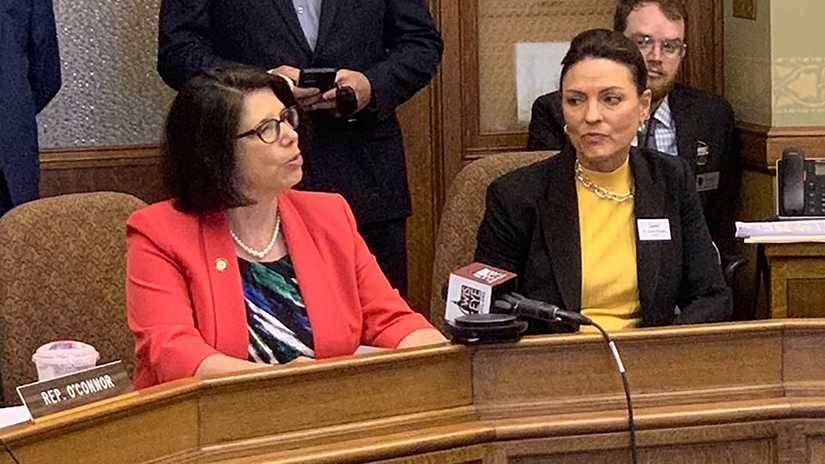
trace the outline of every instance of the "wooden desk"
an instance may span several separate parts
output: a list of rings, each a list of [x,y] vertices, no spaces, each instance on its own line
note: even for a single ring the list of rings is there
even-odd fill
[[[770,275],[770,312],[772,318],[825,317],[825,244],[819,243],[795,243],[793,244],[764,244],[764,250]]]
[[[208,380],[189,379],[141,391],[138,395],[0,430],[0,434],[23,464],[82,463],[223,463],[339,464],[354,463],[407,464],[569,464],[629,462],[627,425],[621,383],[603,342],[595,336],[561,335],[528,339],[516,344],[472,348],[448,346],[376,354]],[[743,323],[632,331],[614,336],[625,361],[635,401],[641,463],[693,464],[825,463],[825,320],[772,320]],[[0,453],[0,463],[11,463],[8,455]]]

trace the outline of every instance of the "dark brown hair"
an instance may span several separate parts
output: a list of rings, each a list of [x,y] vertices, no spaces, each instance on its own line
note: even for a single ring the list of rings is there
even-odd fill
[[[672,21],[682,20],[685,25],[685,30],[687,30],[688,12],[686,7],[682,0],[617,0],[617,5],[614,16],[614,30],[619,32],[624,33],[627,27],[627,18],[634,9],[646,4],[654,4],[658,6],[666,18]]]
[[[639,96],[647,89],[647,72],[644,59],[636,45],[629,39],[619,32],[602,29],[591,29],[578,34],[572,41],[569,49],[562,61],[562,68],[559,87],[563,87],[564,77],[572,66],[588,58],[600,58],[607,59],[626,66],[630,72]]]
[[[236,139],[245,96],[255,90],[270,88],[278,99],[287,107],[295,105],[295,101],[288,83],[283,77],[270,74],[260,68],[236,63],[226,63],[200,73],[188,80],[173,101],[166,120],[161,148],[163,177],[165,187],[174,200],[175,207],[182,212],[195,214],[213,212],[229,208],[248,205],[253,203],[239,191],[236,179]]]

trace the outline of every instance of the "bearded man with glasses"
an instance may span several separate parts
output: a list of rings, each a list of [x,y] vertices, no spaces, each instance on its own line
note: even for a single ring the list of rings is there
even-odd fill
[[[696,187],[699,192],[708,226],[716,244],[731,242],[733,221],[724,219],[724,208],[736,200],[737,188],[736,158],[738,149],[738,140],[735,130],[733,110],[724,98],[676,82],[680,65],[686,53],[685,34],[688,12],[682,0],[618,0],[614,21],[614,30],[621,32],[635,42],[643,55],[648,73],[648,87],[652,93],[651,116],[640,129],[632,145],[652,148],[667,154],[684,158],[696,174]],[[539,97],[533,104],[527,149],[534,150],[561,150],[569,141],[565,135],[560,92],[556,91]]]

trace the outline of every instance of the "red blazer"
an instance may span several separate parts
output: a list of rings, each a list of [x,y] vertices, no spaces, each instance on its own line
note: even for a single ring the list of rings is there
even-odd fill
[[[217,352],[243,360],[248,358],[247,322],[239,269],[225,214],[221,213],[196,216],[178,212],[168,200],[136,211],[127,222],[127,271],[126,294],[129,325],[136,338],[137,363],[133,380],[137,389],[193,375],[203,359]],[[414,312],[389,284],[357,231],[354,218],[345,200],[339,195],[291,190],[278,197],[282,228],[312,327],[316,359],[352,354],[360,344],[393,348],[412,331],[432,327],[423,316]]]

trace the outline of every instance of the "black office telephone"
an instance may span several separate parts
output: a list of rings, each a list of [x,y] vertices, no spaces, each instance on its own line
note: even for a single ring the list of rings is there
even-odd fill
[[[777,215],[781,218],[792,218],[825,216],[825,159],[806,159],[803,151],[799,148],[789,147],[783,151],[782,159],[777,162]]]

